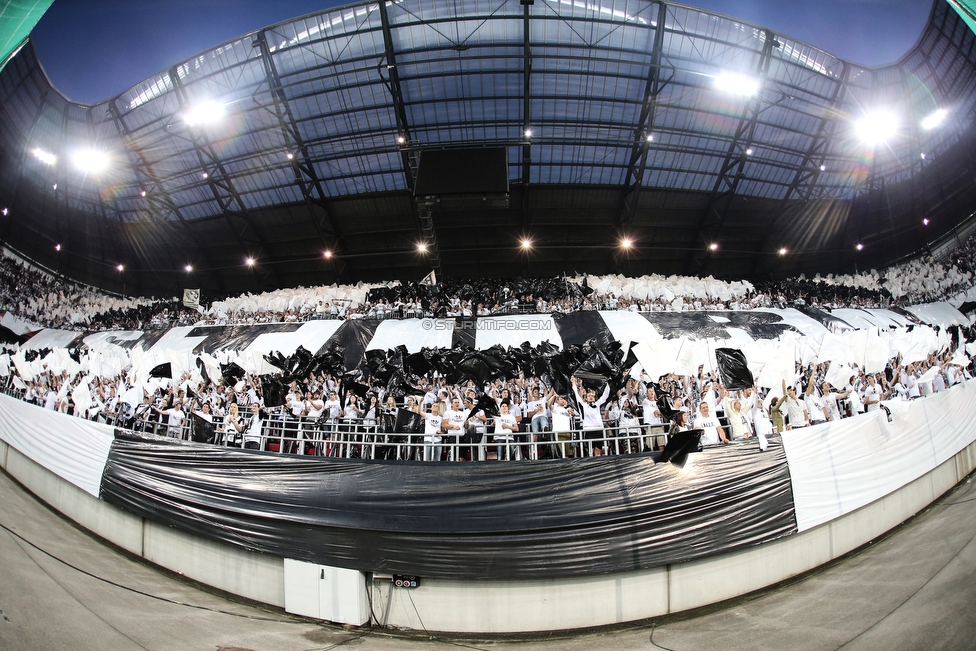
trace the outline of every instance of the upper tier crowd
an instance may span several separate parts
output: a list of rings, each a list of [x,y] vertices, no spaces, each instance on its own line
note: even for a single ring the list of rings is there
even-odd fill
[[[854,307],[876,308],[941,300],[973,286],[976,269],[976,233],[941,262],[925,257],[884,270],[855,274],[758,282],[717,280],[713,278],[646,276],[634,278],[619,276],[583,276],[556,278],[449,280],[433,285],[412,282],[329,286],[277,290],[257,295],[249,294],[214,300],[197,312],[176,299],[122,298],[60,279],[18,261],[10,255],[0,255],[0,309],[36,326],[65,329],[102,330],[114,329],[151,330],[182,325],[207,324],[223,325],[305,321],[311,319],[376,319],[422,317],[472,317],[521,312],[566,313],[582,310],[676,311],[701,310],[737,310],[764,307],[810,306],[823,308]]]

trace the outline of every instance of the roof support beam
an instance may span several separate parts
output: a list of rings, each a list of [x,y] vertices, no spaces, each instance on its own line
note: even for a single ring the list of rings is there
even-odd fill
[[[274,61],[267,39],[266,30],[261,30],[253,39],[252,46],[259,49],[273,103],[273,112],[278,122],[282,137],[288,149],[287,154],[291,162],[295,177],[295,182],[300,188],[318,237],[326,248],[338,252],[344,241],[329,211],[326,193],[312,163],[308,148],[301,135]],[[339,281],[346,265],[339,259],[336,274]],[[321,213],[317,215],[316,206]],[[317,198],[313,198],[313,191]]]
[[[413,207],[421,243],[426,246],[427,259],[433,271],[440,272],[440,261],[439,248],[434,227],[433,208],[430,202],[424,201],[414,195],[413,189],[420,155],[410,147],[413,140],[410,130],[398,71],[394,41],[386,3],[381,1],[378,5],[380,13],[385,52],[384,52],[386,77],[383,74],[383,63],[379,65],[380,76],[384,79],[392,99],[397,128],[397,141],[400,146],[400,152],[407,189],[414,196]]]
[[[724,162],[717,177],[705,210],[698,223],[694,240],[689,243],[689,247],[693,252],[689,255],[687,269],[688,274],[696,274],[703,270],[707,260],[704,256],[705,248],[710,240],[709,236],[722,226],[734,197],[749,155],[759,117],[764,103],[761,89],[749,101],[748,105],[728,146]],[[768,79],[768,71],[772,56],[773,49],[781,45],[771,30],[766,29],[763,47],[756,69],[757,74],[764,79]],[[696,247],[700,250],[697,254]]]
[[[124,258],[127,259],[132,255],[131,247],[123,247],[130,249],[121,253],[117,241],[122,238],[113,237],[111,232],[106,235],[109,224],[109,216],[102,193],[99,192],[97,200],[101,219],[96,219],[98,229],[98,233],[100,237],[99,247],[103,264],[107,266],[112,266],[107,262],[105,253],[106,245],[106,240],[111,244],[117,264],[123,264]],[[87,112],[87,123],[92,136],[94,135],[94,126],[91,106]],[[122,221],[121,216],[116,211],[115,216],[120,227],[122,226]],[[125,234],[119,228],[119,235],[125,238]]]
[[[812,199],[822,197],[826,191],[825,187],[817,186],[826,165],[826,156],[838,125],[837,115],[843,102],[851,67],[845,62],[841,62],[841,73],[831,93],[828,106],[823,112],[817,129],[808,148],[769,225],[770,232],[774,229],[784,217],[792,212],[791,200],[798,199],[801,206]],[[767,266],[761,251],[757,256],[753,268],[753,275],[758,273],[760,265]],[[779,243],[772,242],[770,246],[779,247]]]
[[[625,177],[620,205],[614,225],[617,229],[631,220],[636,210],[651,145],[651,140],[658,94],[669,84],[670,79],[662,79],[661,68],[667,10],[667,4],[662,1],[659,5],[652,52],[652,58],[647,79],[639,118],[634,133],[634,142]]]
[[[223,292],[227,290],[220,276],[214,271],[215,267],[206,252],[205,248],[183,216],[181,211],[169,195],[165,187],[156,175],[142,148],[135,143],[133,134],[126,124],[115,99],[108,103],[108,109],[121,139],[126,148],[135,158],[134,168],[143,183],[143,192],[150,208],[149,215],[158,232],[165,230],[173,232],[172,222],[164,217],[168,214],[175,216],[183,231],[182,243],[188,238],[192,239],[197,251],[204,261],[219,291]],[[153,258],[147,250],[141,253],[148,260]],[[181,243],[174,239],[170,241],[174,246]],[[133,242],[136,249],[142,248],[138,242]],[[170,255],[171,262],[175,263],[175,259]]]
[[[380,13],[385,50],[384,55],[386,76],[383,75],[383,63],[379,65],[381,75],[391,95],[397,127],[397,139],[399,144],[409,144],[412,140],[408,121],[397,67],[396,54],[386,2],[378,5]],[[407,187],[412,191],[415,179],[416,168],[409,149],[401,146],[400,150]]]
[[[235,188],[231,175],[227,171],[212,145],[197,128],[188,127],[188,136],[201,168],[203,176],[231,231],[244,249],[242,253],[254,258],[270,256],[267,244],[256,227],[242,198]],[[189,103],[189,96],[175,66],[169,70],[175,94],[181,111],[185,111]],[[274,287],[282,286],[273,265],[267,265],[268,272],[264,278],[273,277]],[[243,222],[239,231],[233,220],[236,219]]]

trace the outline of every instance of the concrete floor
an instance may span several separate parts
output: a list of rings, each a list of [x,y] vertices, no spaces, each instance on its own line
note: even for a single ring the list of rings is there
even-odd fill
[[[786,585],[700,611],[616,629],[515,639],[458,639],[443,635],[404,634],[368,629],[345,630],[227,599],[143,564],[90,537],[40,503],[5,474],[0,472],[0,645],[0,651],[93,650],[325,651],[340,646],[379,650],[460,648],[527,651],[563,649],[648,650],[885,650],[976,650],[976,482],[971,478],[890,535],[833,564]]]

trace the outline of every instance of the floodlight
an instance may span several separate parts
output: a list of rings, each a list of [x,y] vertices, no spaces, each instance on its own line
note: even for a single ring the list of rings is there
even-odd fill
[[[928,224],[929,226],[930,221],[928,218],[923,218],[923,225],[927,226]]]
[[[406,143],[406,139],[405,137],[401,135],[402,136],[398,136],[397,140],[398,144],[400,144],[402,145]]]
[[[118,264],[116,268],[120,272],[124,271],[124,265],[122,264]]]
[[[102,171],[109,166],[109,157],[105,152],[92,149],[86,149],[75,152],[72,156],[72,162],[76,168],[83,172],[90,173],[97,173]]]
[[[864,246],[862,243],[857,243],[856,246],[856,250],[859,251],[863,250]]]
[[[653,142],[653,138],[654,139],[652,134],[650,134],[646,136],[647,143],[648,142]]]
[[[421,253],[422,253],[426,252],[428,248],[426,243],[418,243],[417,246],[417,251]]]
[[[820,167],[820,171],[822,172],[826,171],[826,167],[825,165],[821,165]]]
[[[923,119],[920,126],[925,130],[931,130],[939,126],[944,121],[948,114],[947,109],[938,109]]]
[[[531,240],[527,238],[523,238],[521,242],[521,245],[523,249],[527,249],[531,248],[532,244]]]
[[[524,134],[525,137],[528,138],[532,136],[532,130],[530,129],[525,129]]]
[[[785,247],[781,247],[778,252],[780,256],[784,256],[788,253],[788,249]]]
[[[729,94],[743,96],[751,96],[757,94],[761,87],[761,80],[737,72],[723,71],[714,77],[714,82],[716,89]]]
[[[55,248],[56,252],[60,252],[61,248],[61,244],[59,243],[57,244],[56,244],[54,248]]]
[[[333,254],[332,251],[327,249],[323,253],[324,258],[329,259],[327,258],[331,258]]]
[[[750,156],[754,154],[754,149],[750,147],[745,151],[746,155]]]
[[[144,190],[141,191],[141,196],[144,197],[147,195],[147,192]]]
[[[288,160],[292,160],[294,158],[294,154],[292,152],[288,152],[286,155],[286,157]]]
[[[216,123],[223,119],[225,112],[225,106],[213,100],[206,100],[195,105],[187,110],[183,115],[183,119],[186,124],[190,126],[201,126]]]
[[[253,257],[249,257],[247,258],[246,258],[245,262],[247,266],[252,266],[256,263]]]
[[[209,175],[208,174],[207,172],[203,172],[202,174],[202,178],[205,179],[207,179]]]
[[[36,147],[31,151],[35,158],[48,165],[54,165],[57,160],[57,156],[38,147]]]
[[[9,212],[9,208],[5,207],[0,212],[3,216],[7,216]]]
[[[718,244],[713,242],[709,244],[709,250],[714,251],[718,250],[719,246]]]
[[[629,248],[631,247],[633,243],[631,239],[629,238],[623,238],[620,243],[623,248]]]
[[[887,110],[877,110],[864,116],[854,124],[855,132],[860,139],[867,144],[872,145],[882,144],[895,135],[899,127],[899,120],[895,114]]]
[[[192,272],[193,268],[192,265],[188,264],[185,267],[185,271],[189,273]]]

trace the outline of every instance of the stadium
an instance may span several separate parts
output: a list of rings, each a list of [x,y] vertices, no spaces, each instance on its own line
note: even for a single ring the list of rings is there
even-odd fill
[[[968,2],[935,0],[915,46],[889,66],[860,66],[765,27],[668,1],[399,1],[351,3],[270,25],[181,60],[114,97],[90,105],[70,101],[50,82],[28,33],[51,3],[8,3],[0,87],[0,187],[3,297],[0,416],[0,460],[7,476],[69,519],[122,551],[217,590],[294,615],[357,627],[477,635],[533,634],[633,624],[726,603],[846,559],[967,483],[976,463],[975,353],[976,269],[976,18]]]

